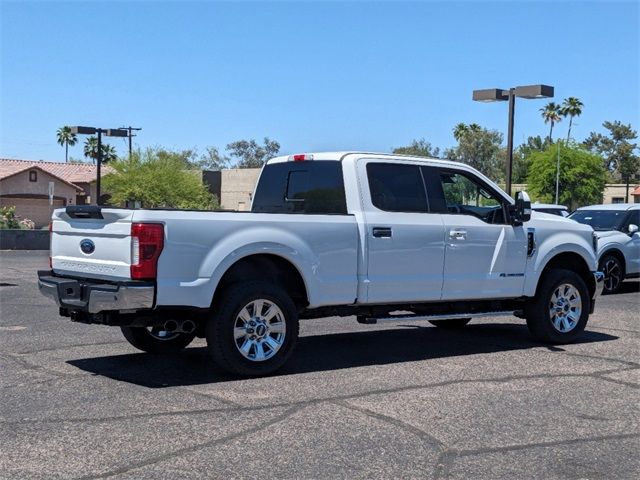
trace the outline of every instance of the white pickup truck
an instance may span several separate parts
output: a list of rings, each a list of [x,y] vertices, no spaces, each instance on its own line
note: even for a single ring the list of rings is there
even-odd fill
[[[591,227],[556,216],[531,211],[527,195],[521,192],[515,201],[485,176],[467,165],[447,161],[385,154],[340,152],[296,155],[271,159],[263,169],[254,195],[251,213],[107,208],[95,206],[72,206],[54,211],[51,233],[51,270],[39,272],[39,289],[58,303],[60,314],[79,322],[120,326],[128,342],[146,352],[172,352],[186,347],[196,336],[205,337],[214,362],[225,369],[240,375],[264,375],[275,371],[289,359],[298,338],[298,319],[355,315],[362,324],[386,320],[428,320],[441,328],[462,328],[472,317],[511,314],[525,318],[531,334],[543,342],[561,343],[573,341],[584,329],[602,286],[603,275],[596,271],[595,238]]]

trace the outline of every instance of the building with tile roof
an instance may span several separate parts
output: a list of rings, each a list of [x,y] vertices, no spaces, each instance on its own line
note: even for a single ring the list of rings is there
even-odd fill
[[[53,209],[69,205],[90,203],[95,196],[96,166],[91,164],[80,164],[40,161],[18,160],[0,158],[0,206],[15,206],[17,216],[22,219],[27,218],[35,222],[36,228],[40,228],[48,224]],[[102,176],[109,173],[112,169],[104,165],[101,171]],[[53,196],[50,202],[50,190]]]

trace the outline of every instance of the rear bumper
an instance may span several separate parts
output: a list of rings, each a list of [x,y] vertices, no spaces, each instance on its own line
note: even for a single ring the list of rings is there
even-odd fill
[[[38,286],[41,293],[45,296],[54,300],[59,307],[72,311],[86,312],[92,314],[113,311],[132,311],[152,308],[154,303],[155,288],[153,283],[145,282],[101,283],[97,281],[81,280],[65,277],[55,276],[52,271],[38,271]]]

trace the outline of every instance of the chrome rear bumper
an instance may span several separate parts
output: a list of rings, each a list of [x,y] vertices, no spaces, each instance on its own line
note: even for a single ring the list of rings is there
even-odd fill
[[[131,311],[153,308],[155,289],[153,283],[145,282],[102,283],[56,276],[50,271],[38,271],[38,288],[43,295],[53,300],[60,307],[72,311],[86,312],[91,314],[109,311]]]

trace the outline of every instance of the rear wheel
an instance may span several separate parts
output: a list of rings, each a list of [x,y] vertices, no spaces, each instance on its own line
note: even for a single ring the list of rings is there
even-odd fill
[[[291,354],[297,341],[299,328],[297,310],[292,300],[280,286],[262,281],[254,281],[245,283],[232,285],[223,293],[221,298],[214,307],[213,317],[208,320],[206,335],[209,350],[216,364],[228,372],[245,376],[258,376],[273,373],[287,361]]]
[[[621,262],[616,256],[610,255],[606,255],[600,260],[599,270],[603,272],[605,277],[604,280],[604,284],[603,293],[611,294],[619,292],[624,276],[624,270]]]
[[[470,322],[471,318],[465,318],[463,319],[439,320],[428,321],[434,326],[445,329],[459,329],[464,327]]]
[[[573,341],[584,331],[588,320],[590,307],[590,298],[586,284],[578,274],[570,270],[556,269],[548,272],[541,278],[536,297],[530,300],[525,309],[525,314],[528,328],[533,337],[544,342],[561,344]]]
[[[120,327],[124,336],[130,344],[140,350],[150,353],[172,353],[177,352],[183,349],[191,343],[195,337],[195,333],[172,332],[168,332],[159,327]]]

